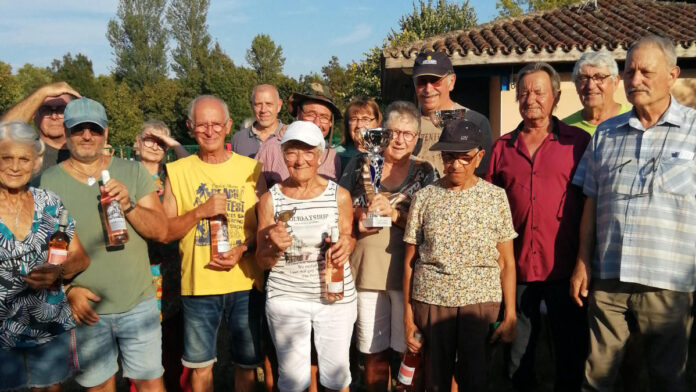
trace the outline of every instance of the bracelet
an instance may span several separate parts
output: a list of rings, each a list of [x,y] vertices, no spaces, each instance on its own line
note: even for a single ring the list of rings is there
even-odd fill
[[[67,297],[70,291],[75,287],[74,285],[70,285],[70,287],[68,287],[65,291],[65,297]]]

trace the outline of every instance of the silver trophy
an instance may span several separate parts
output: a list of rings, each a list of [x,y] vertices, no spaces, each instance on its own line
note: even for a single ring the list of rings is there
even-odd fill
[[[383,152],[390,142],[391,134],[389,130],[382,128],[375,128],[371,129],[361,129],[358,141],[367,152],[367,156],[363,168],[363,183],[365,187],[366,195],[368,202],[374,198],[374,195],[379,193],[379,189],[384,161]],[[364,226],[369,228],[378,227],[391,227],[391,217],[385,216],[380,216],[372,212],[362,222]]]
[[[446,125],[453,121],[465,119],[465,116],[468,110],[469,109],[463,108],[464,109],[441,110],[435,111],[430,114],[430,119],[434,126],[441,129],[444,129]]]
[[[291,248],[295,243],[292,228],[289,226],[287,226],[287,222],[294,216],[297,210],[297,207],[295,207],[291,210],[285,210],[276,212],[274,216],[276,222],[280,221],[286,224],[286,229],[288,233],[293,238],[293,242],[290,247]],[[285,261],[288,259],[289,255],[288,249],[284,253],[284,261],[279,260],[276,266],[280,267],[285,265]]]

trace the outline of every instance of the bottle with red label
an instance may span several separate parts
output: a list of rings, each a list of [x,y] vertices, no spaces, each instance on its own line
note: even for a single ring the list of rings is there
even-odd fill
[[[126,222],[120,203],[107,193],[104,186],[110,179],[110,175],[108,170],[103,170],[101,174],[102,177],[101,196],[100,200],[102,209],[102,218],[106,229],[109,246],[115,246],[124,244],[128,242],[129,238]]]
[[[342,299],[344,295],[344,267],[339,267],[331,261],[332,254],[330,247],[337,243],[339,238],[339,232],[337,227],[332,227],[330,234],[330,240],[329,249],[326,251],[325,260],[326,265],[329,270],[329,278],[327,284],[327,295],[329,300],[333,301],[337,301]]]
[[[56,265],[61,265],[66,261],[68,252],[67,250],[70,240],[65,231],[68,224],[68,211],[64,209],[59,216],[59,227],[57,231],[50,236],[48,247],[48,253],[47,262]]]
[[[404,355],[399,371],[397,382],[397,391],[410,391],[413,385],[414,377],[419,368],[421,361],[421,351],[414,353],[408,350]],[[414,339],[420,343],[423,341],[421,332],[414,332]]]

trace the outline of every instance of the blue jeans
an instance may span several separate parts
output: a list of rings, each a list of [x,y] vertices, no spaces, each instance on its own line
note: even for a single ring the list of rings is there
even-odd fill
[[[195,296],[182,296],[182,302],[184,313],[184,351],[182,363],[189,368],[202,368],[210,365],[216,361],[217,332],[224,317],[230,342],[232,362],[243,368],[254,368],[260,364],[263,358],[260,342],[262,327],[263,305],[263,294],[254,289],[217,295]]]
[[[63,333],[52,340],[39,346],[26,348],[14,348],[10,350],[0,349],[0,390],[26,388],[38,388],[47,387],[64,381],[70,376],[70,349],[71,331]]]
[[[123,313],[99,315],[99,320],[91,326],[84,325],[76,329],[77,362],[79,369],[76,380],[82,387],[91,387],[99,385],[106,381],[118,371],[118,356],[120,351],[123,370],[123,376],[129,378],[137,380],[148,380],[160,378],[163,374],[162,359],[162,338],[158,307],[154,296],[144,300],[132,309]]]

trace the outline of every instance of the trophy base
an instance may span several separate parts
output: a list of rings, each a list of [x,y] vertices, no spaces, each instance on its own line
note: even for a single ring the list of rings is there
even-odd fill
[[[373,228],[392,227],[392,221],[390,217],[382,216],[372,216],[367,218],[362,221],[363,226],[367,228]]]

